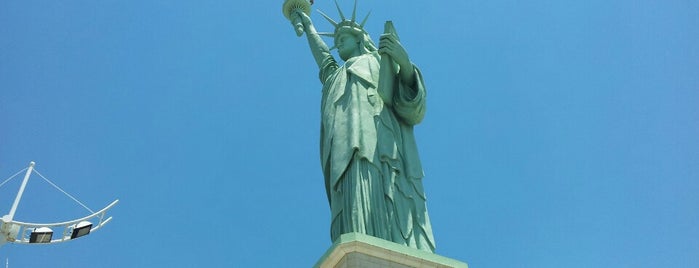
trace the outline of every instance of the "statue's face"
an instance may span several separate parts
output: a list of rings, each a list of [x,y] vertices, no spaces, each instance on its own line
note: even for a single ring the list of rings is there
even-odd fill
[[[342,33],[335,39],[335,43],[338,49],[338,53],[343,60],[346,60],[354,56],[358,56],[360,51],[359,48],[359,43],[356,37],[349,33]]]

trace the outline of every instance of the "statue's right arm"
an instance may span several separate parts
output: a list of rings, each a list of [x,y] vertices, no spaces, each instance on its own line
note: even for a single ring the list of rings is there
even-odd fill
[[[331,57],[329,49],[316,30],[309,16],[302,12],[297,12],[296,15],[300,17],[306,34],[310,49],[315,60],[320,69],[323,67],[323,63],[327,57]]]

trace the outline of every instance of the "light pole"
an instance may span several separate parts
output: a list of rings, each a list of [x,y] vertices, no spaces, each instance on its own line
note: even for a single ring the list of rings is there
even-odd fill
[[[51,223],[30,223],[15,221],[14,216],[30,176],[34,170],[35,162],[30,162],[19,190],[9,213],[0,218],[0,246],[6,243],[28,244],[43,243],[56,243],[68,241],[86,235],[99,229],[111,220],[111,216],[107,217],[107,211],[118,203],[118,199],[114,201],[104,208],[96,212],[89,210],[92,214],[85,217],[65,222]],[[76,201],[73,197],[69,195],[52,183],[51,184]],[[61,235],[53,239],[54,233]],[[48,180],[42,176],[46,180]]]

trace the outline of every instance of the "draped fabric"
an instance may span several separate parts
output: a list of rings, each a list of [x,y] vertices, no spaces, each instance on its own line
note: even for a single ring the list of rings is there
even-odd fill
[[[327,56],[321,64],[320,79],[323,84],[321,108],[321,129],[320,154],[326,189],[331,209],[331,237],[333,241],[343,233],[359,232],[415,248],[433,252],[435,244],[425,203],[426,199],[422,184],[423,172],[413,134],[413,126],[423,119],[425,111],[425,90],[419,70],[415,67],[415,85],[405,85],[397,78],[391,105],[386,105],[377,91],[380,55],[375,52],[348,59],[341,67],[331,56]]]

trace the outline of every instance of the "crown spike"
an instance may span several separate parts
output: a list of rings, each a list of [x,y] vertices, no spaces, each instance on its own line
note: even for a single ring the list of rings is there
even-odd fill
[[[322,36],[333,37],[335,36],[335,34],[330,32],[318,32],[318,35]]]
[[[336,28],[337,28],[338,24],[337,22],[336,22],[327,15],[321,11],[320,10],[316,10],[327,20]]]
[[[357,4],[357,0],[355,0],[354,3],[353,11],[351,20],[352,22],[356,22],[356,16]]]
[[[366,16],[361,23],[360,26],[363,28],[368,19],[370,14],[371,14],[371,11],[369,11]]]
[[[338,0],[335,0],[335,3],[340,16],[342,21],[346,20],[346,19],[340,7],[338,2],[336,1]]]

